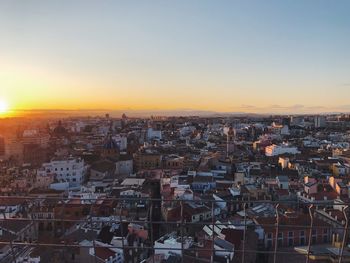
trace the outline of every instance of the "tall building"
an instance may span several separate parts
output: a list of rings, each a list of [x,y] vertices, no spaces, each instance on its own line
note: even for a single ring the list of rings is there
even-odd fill
[[[291,116],[290,123],[292,125],[297,125],[295,126],[300,125],[301,125],[304,119],[302,116]]]
[[[224,128],[224,132],[226,135],[227,140],[226,141],[226,154],[227,156],[233,152],[234,152],[235,146],[235,130],[231,127],[226,127]]]
[[[326,117],[324,116],[315,116],[314,120],[315,128],[322,128],[326,127]]]
[[[282,118],[282,125],[285,126],[290,126],[291,122],[290,118],[288,117],[284,117],[286,118]]]

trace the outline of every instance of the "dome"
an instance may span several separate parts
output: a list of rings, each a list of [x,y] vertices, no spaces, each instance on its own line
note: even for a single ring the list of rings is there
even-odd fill
[[[67,132],[67,130],[62,126],[62,122],[60,120],[58,123],[58,126],[54,128],[53,132],[56,134],[60,135],[62,134],[66,134]]]
[[[103,146],[102,153],[102,157],[115,161],[119,158],[119,147],[117,143],[113,140],[111,135],[108,135],[105,142]]]

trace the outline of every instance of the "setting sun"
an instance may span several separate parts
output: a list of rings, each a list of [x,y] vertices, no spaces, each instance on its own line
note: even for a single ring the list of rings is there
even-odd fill
[[[0,114],[4,114],[8,112],[9,108],[8,109],[8,105],[6,101],[0,100]]]

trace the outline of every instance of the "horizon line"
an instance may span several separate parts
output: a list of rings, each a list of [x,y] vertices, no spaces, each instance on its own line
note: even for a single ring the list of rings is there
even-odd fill
[[[293,111],[279,112],[263,112],[253,111],[249,112],[243,111],[218,111],[212,110],[190,109],[136,109],[113,109],[103,108],[89,109],[85,108],[71,109],[46,109],[35,108],[31,109],[10,109],[9,112],[11,113],[22,112],[31,113],[31,112],[53,113],[86,112],[103,112],[106,114],[115,112],[132,113],[160,113],[162,112],[169,113],[173,112],[177,115],[181,114],[181,112],[186,113],[192,113],[190,112],[201,114],[214,115],[222,114],[226,115],[230,114],[235,115],[258,115],[262,116],[267,115],[320,115],[346,114],[350,114],[350,111],[326,111],[304,112]]]

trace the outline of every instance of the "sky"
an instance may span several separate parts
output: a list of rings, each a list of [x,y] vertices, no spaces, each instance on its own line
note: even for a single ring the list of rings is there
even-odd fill
[[[350,1],[260,0],[224,1],[201,0],[155,1],[129,1],[50,0],[34,1],[0,0],[0,101],[13,110],[49,109],[178,110],[195,110],[224,112],[289,113],[330,112],[350,112]]]

